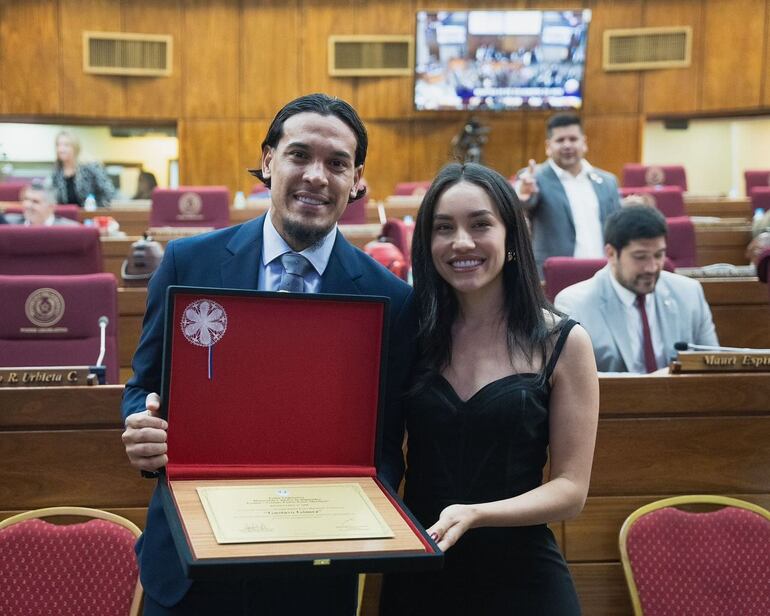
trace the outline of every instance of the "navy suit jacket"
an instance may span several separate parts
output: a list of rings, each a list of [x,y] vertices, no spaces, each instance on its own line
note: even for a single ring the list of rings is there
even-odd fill
[[[161,264],[150,281],[142,335],[132,363],[133,375],[126,384],[122,406],[123,417],[144,410],[146,394],[160,390],[166,288],[170,285],[201,286],[242,289],[258,289],[258,261],[261,257],[264,216],[243,224],[201,235],[172,241],[168,245]],[[403,427],[401,395],[412,368],[417,322],[411,288],[368,256],[350,244],[338,231],[328,265],[321,279],[320,293],[388,296],[390,300],[390,337],[388,355],[382,464],[379,470],[384,479],[397,489],[404,470],[402,453]],[[137,545],[141,581],[146,592],[161,605],[172,606],[183,598],[192,583],[183,574],[157,490],[150,502],[145,530]],[[294,581],[294,592],[301,592],[301,582]]]

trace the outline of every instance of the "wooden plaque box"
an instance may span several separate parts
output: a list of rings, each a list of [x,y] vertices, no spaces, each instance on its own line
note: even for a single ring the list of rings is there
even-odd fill
[[[168,418],[168,463],[160,481],[164,507],[185,572],[194,580],[294,571],[371,572],[440,568],[443,554],[389,486],[378,476],[383,428],[383,399],[387,342],[388,298],[278,293],[171,286],[168,291],[163,366],[162,396],[164,416]],[[233,485],[276,485],[336,483],[358,482],[394,534],[393,538],[217,544],[197,492],[198,487]]]

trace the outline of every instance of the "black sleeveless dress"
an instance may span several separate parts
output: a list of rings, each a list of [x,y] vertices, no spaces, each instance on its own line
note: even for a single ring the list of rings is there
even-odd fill
[[[549,439],[549,380],[567,336],[575,322],[569,319],[563,325],[546,368],[545,382],[539,382],[535,374],[514,374],[489,383],[466,401],[461,400],[447,380],[440,375],[407,401],[408,459],[404,502],[426,528],[435,523],[444,508],[455,503],[467,504],[507,499],[541,486]],[[394,574],[385,576],[380,616],[487,615],[573,616],[580,614],[580,607],[569,571],[550,530],[544,524],[537,526],[471,529],[446,553],[443,571],[420,574]]]

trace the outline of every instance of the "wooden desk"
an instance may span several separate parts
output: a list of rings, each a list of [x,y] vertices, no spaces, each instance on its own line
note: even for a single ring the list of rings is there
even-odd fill
[[[733,223],[721,224],[695,224],[697,260],[697,265],[701,266],[716,263],[730,263],[736,265],[747,265],[749,261],[745,254],[746,248],[751,240],[751,225],[747,222],[737,224]]]
[[[624,518],[641,505],[673,495],[702,493],[734,495],[766,507],[770,506],[770,388],[770,374],[676,375],[657,377],[600,378],[601,406],[595,457],[588,500],[583,513],[574,520],[563,523],[565,556],[574,576],[584,613],[593,616],[620,616],[633,614],[619,559],[618,534]]]
[[[632,613],[619,559],[617,539],[621,523],[632,510],[654,500],[677,494],[704,493],[734,495],[769,508],[770,504],[770,373],[611,378],[600,378],[601,409],[589,499],[582,514],[574,520],[553,525],[572,571],[585,614],[593,616],[624,616]],[[0,389],[0,455],[4,463],[0,469],[0,519],[26,509],[57,505],[81,505],[107,509],[125,515],[141,525],[154,482],[142,479],[128,464],[120,437],[122,426],[119,409],[122,386]],[[376,614],[374,599],[368,596],[366,614]]]
[[[738,198],[690,195],[685,194],[684,198],[686,213],[690,216],[712,216],[724,218],[741,218],[747,221],[751,219],[752,211],[750,199],[746,197]]]
[[[714,278],[710,279],[700,279],[706,299],[710,307],[720,343],[726,346],[763,348],[770,348],[770,306],[766,284],[759,282],[757,278]]]
[[[120,404],[123,386],[90,387],[10,388],[0,390],[0,448],[0,520],[28,509],[65,505],[93,507],[112,511],[130,519],[140,526],[144,527],[145,511],[155,482],[141,478],[139,473],[129,465],[121,439],[122,427]]]

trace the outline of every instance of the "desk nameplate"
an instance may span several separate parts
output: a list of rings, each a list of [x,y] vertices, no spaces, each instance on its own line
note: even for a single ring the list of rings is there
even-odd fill
[[[770,371],[770,352],[700,352],[684,351],[678,353],[677,359],[672,363],[671,371],[675,373],[688,372],[766,372]]]
[[[25,387],[94,385],[98,383],[97,377],[88,366],[64,366],[52,367],[46,366],[44,367],[22,367],[0,368],[0,387]]]

